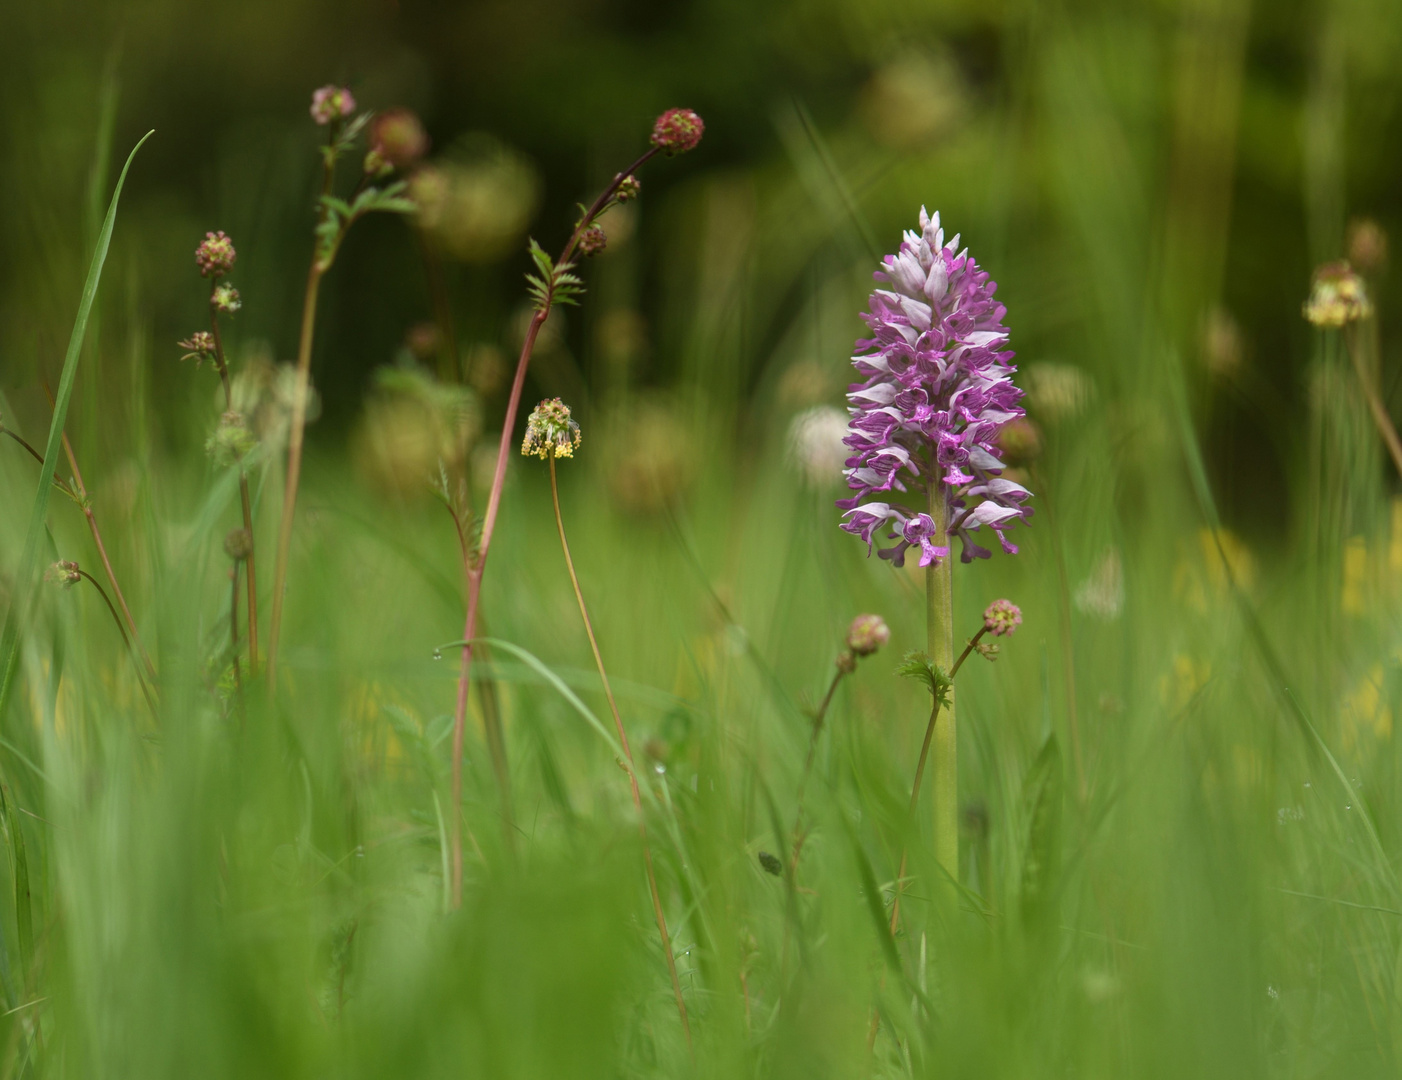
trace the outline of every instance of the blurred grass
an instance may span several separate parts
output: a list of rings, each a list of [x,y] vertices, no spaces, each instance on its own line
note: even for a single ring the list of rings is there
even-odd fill
[[[1383,1077],[1398,1073],[1402,760],[1394,727],[1402,691],[1402,511],[1340,345],[1299,318],[1312,262],[1342,254],[1348,218],[1363,213],[1398,231],[1398,21],[1387,2],[1326,3],[1307,13],[1214,0],[1132,6],[811,4],[744,12],[717,0],[673,9],[477,4],[464,9],[301,6],[196,15],[172,5],[6,10],[0,296],[0,417],[35,442],[49,421],[39,383],[69,331],[112,153],[139,126],[159,129],[132,172],[69,427],[116,567],[160,668],[161,718],[153,721],[102,602],[86,589],[47,592],[21,650],[17,694],[0,724],[7,857],[0,894],[0,1075],[167,1076],[887,1076]],[[504,649],[488,665],[505,721],[516,820],[505,822],[474,693],[465,768],[466,903],[445,913],[443,870],[454,666],[433,653],[461,631],[460,563],[450,520],[425,494],[437,456],[470,482],[502,405],[481,358],[515,351],[523,259],[448,261],[443,270],[478,412],[470,424],[364,402],[403,402],[374,377],[433,308],[414,241],[396,221],[355,233],[330,281],[314,374],[326,408],[309,459],[284,636],[287,686],[274,707],[250,692],[242,718],[229,697],[226,531],[237,523],[236,481],[200,453],[219,408],[210,374],[176,365],[173,343],[202,311],[189,253],[206,228],[235,236],[245,308],[229,331],[236,371],[290,354],[308,239],[313,154],[304,91],[341,72],[369,107],[414,104],[445,155],[464,131],[488,131],[534,164],[544,193],[529,230],[549,242],[568,227],[570,201],[638,145],[659,108],[689,101],[708,119],[701,150],[650,170],[638,212],[588,271],[590,292],[539,357],[528,394],[568,394],[585,424],[581,457],[560,467],[564,518],[630,736],[648,773],[648,823],[697,1043],[689,1060],[655,937],[624,773],[555,685]],[[956,571],[957,626],[1006,594],[1026,615],[996,664],[971,663],[960,675],[964,904],[942,909],[924,813],[910,837],[903,812],[928,700],[891,669],[923,640],[921,578],[871,558],[836,528],[836,485],[815,489],[791,460],[790,421],[806,407],[839,404],[875,249],[889,250],[923,201],[1000,282],[1044,452],[1027,467],[1039,510],[1020,552]],[[513,461],[483,606],[489,635],[529,650],[598,713],[603,705],[555,536],[544,468]],[[839,687],[804,805],[812,826],[792,894],[756,857],[783,851],[815,705],[852,615],[881,612],[893,641]],[[38,468],[7,441],[0,445],[0,600],[10,603]],[[912,853],[895,972],[888,970],[867,879],[889,899],[905,841]],[[1384,386],[1395,385],[1397,275],[1374,278]],[[79,512],[54,501],[51,557],[94,561]],[[271,459],[253,475],[260,542],[270,544],[282,469]],[[71,41],[56,28],[76,11],[91,27]],[[33,964],[19,941],[25,906],[33,913]],[[873,1052],[865,1044],[873,1002],[883,1017]],[[22,840],[30,889],[16,891]],[[561,103],[560,65],[578,73]]]

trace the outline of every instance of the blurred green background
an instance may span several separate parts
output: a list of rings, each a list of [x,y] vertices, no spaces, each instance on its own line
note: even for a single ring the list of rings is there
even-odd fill
[[[1398,282],[1377,242],[1402,227],[1402,15],[1394,2],[805,3],[62,3],[0,6],[0,419],[39,444],[101,213],[128,147],[154,127],[128,179],[67,425],[115,565],[160,672],[160,717],[147,711],[107,612],[88,587],[49,591],[24,636],[19,691],[0,724],[6,872],[0,895],[0,1076],[788,1076],[1389,1077],[1402,1068],[1402,758],[1392,724],[1402,700],[1402,511],[1341,337],[1301,318],[1314,266],[1350,253],[1367,277],[1385,399],[1398,385]],[[999,661],[959,675],[963,903],[940,906],[926,813],[912,829],[903,811],[929,700],[891,671],[924,637],[921,576],[893,570],[836,529],[840,485],[826,408],[840,407],[872,269],[924,206],[937,210],[999,284],[1041,449],[1018,462],[1038,511],[1017,555],[956,569],[956,634],[1005,594],[1026,614]],[[583,268],[588,294],[543,333],[525,396],[564,395],[585,428],[580,456],[560,466],[563,514],[633,745],[647,767],[646,816],[697,1044],[687,1053],[653,927],[624,775],[550,678],[498,649],[471,702],[462,818],[469,838],[464,909],[444,911],[453,661],[433,657],[462,630],[461,562],[450,520],[428,491],[440,461],[481,506],[524,314],[527,236],[557,250],[592,194],[644,147],[653,117],[676,104],[700,111],[708,130],[695,152],[647,165],[640,201],[609,215],[610,249]],[[244,309],[225,325],[232,366],[266,449],[255,472],[256,536],[269,569],[282,478],[278,367],[293,358],[319,178],[310,91],[343,80],[366,110],[407,105],[423,117],[447,196],[435,219],[360,222],[325,282],[312,373],[319,397],[292,561],[279,699],[231,694],[226,532],[238,523],[236,478],[203,452],[222,405],[215,376],[177,358],[207,309],[192,251],[208,229],[233,236]],[[528,650],[607,718],[554,532],[545,466],[513,459],[483,602],[489,632]],[[850,618],[879,611],[893,636],[836,694],[805,807],[813,829],[793,883],[764,874],[755,857],[786,845],[810,725]],[[9,442],[0,443],[0,601],[7,601],[38,470]],[[81,513],[55,496],[49,557],[97,564]],[[907,841],[911,878],[893,954],[880,931]],[[498,786],[481,725],[495,707],[506,729],[510,800]]]
[[[103,301],[102,365],[85,365],[86,419],[121,393],[132,334],[144,334],[162,447],[178,453],[202,435],[185,414],[208,380],[180,370],[171,353],[201,309],[187,254],[206,229],[225,228],[238,242],[246,307],[233,333],[282,361],[293,355],[316,166],[304,100],[309,86],[344,80],[367,108],[407,105],[423,115],[440,159],[510,151],[522,168],[480,196],[508,219],[500,230],[464,220],[444,268],[461,345],[514,351],[525,231],[554,248],[572,223],[572,207],[633,153],[652,116],[674,104],[691,104],[709,122],[701,151],[652,174],[630,238],[600,271],[609,293],[566,327],[569,360],[534,376],[538,395],[612,384],[684,388],[731,412],[751,448],[767,390],[800,358],[823,366],[823,400],[835,400],[872,249],[887,250],[922,202],[939,209],[1001,283],[1022,364],[1053,359],[1086,371],[1112,403],[1154,398],[1159,336],[1191,367],[1203,437],[1231,521],[1265,543],[1284,534],[1300,508],[1289,487],[1306,421],[1308,329],[1296,316],[1313,264],[1344,254],[1346,221],[1361,215],[1395,228],[1402,149],[1398,65],[1402,20],[1387,0],[1273,6],[1215,2],[1110,4],[612,3],[186,5],[173,3],[10,5],[4,14],[5,190],[0,338],[7,389],[56,364],[83,271],[95,204],[90,189],[102,109],[115,109],[118,153],[150,127],[158,133],[134,167]],[[391,362],[408,329],[434,311],[414,239],[399,221],[372,219],[358,229],[326,289],[315,371],[326,414],[313,436],[323,443],[348,436],[375,367]],[[816,298],[831,320],[815,325],[806,302]],[[1130,417],[1124,439],[1153,417]]]

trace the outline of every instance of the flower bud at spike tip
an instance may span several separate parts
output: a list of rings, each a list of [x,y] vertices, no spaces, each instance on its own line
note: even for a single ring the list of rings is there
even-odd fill
[[[417,115],[408,109],[398,108],[376,114],[370,125],[369,142],[373,152],[378,153],[382,159],[394,167],[401,168],[414,164],[426,154],[430,145],[430,140]]]
[[[856,656],[868,656],[873,654],[889,642],[890,634],[889,628],[878,614],[864,614],[856,617],[850,625],[847,636],[847,646]]]
[[[650,143],[670,155],[690,151],[698,145],[704,132],[704,123],[699,115],[689,108],[676,108],[665,111],[655,122]]]
[[[1345,260],[1323,264],[1315,271],[1311,295],[1303,306],[1304,317],[1313,325],[1320,328],[1337,329],[1370,316],[1372,308],[1362,279]]]
[[[218,313],[231,315],[240,310],[242,305],[239,291],[231,285],[222,282],[215,288],[211,298],[211,304]]]
[[[355,100],[349,89],[329,84],[314,91],[310,111],[313,120],[319,125],[325,126],[338,119],[349,116],[354,112],[356,105]]]
[[[630,201],[640,196],[641,184],[637,177],[630,174],[620,181],[615,192],[615,197],[619,203]]]
[[[59,560],[46,569],[44,577],[46,581],[68,587],[75,585],[81,580],[78,562]]]
[[[1019,608],[1008,599],[999,599],[990,604],[984,614],[984,630],[996,636],[1011,635],[1022,622],[1022,614]]]
[[[235,562],[246,560],[253,551],[253,539],[247,529],[237,528],[230,531],[226,536],[223,544],[226,555]]]
[[[607,243],[607,236],[599,225],[592,225],[581,234],[579,241],[579,248],[587,256],[593,256],[605,250]]]
[[[571,418],[570,408],[558,398],[541,401],[528,417],[526,434],[522,446],[522,455],[527,456],[537,456],[544,460],[553,455],[557,458],[571,457],[581,442],[580,426]]]
[[[202,276],[216,278],[228,273],[234,265],[237,254],[230,238],[222,231],[208,232],[204,241],[200,243],[196,250],[195,257]]]

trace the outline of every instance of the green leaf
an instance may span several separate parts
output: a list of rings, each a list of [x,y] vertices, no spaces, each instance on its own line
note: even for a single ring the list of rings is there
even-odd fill
[[[55,400],[52,420],[40,475],[43,479],[53,476],[58,462],[63,431],[83,342],[110,243],[120,196],[130,166],[137,152],[153,132],[148,132],[131,151],[118,178],[94,251],[67,349]],[[29,611],[37,578],[40,545],[52,485],[46,481],[39,483],[32,507],[25,545],[14,581],[13,598],[0,639],[0,720],[4,715],[11,694],[18,665],[20,624]]]
[[[23,983],[26,993],[32,989],[33,964],[33,951],[32,908],[26,847],[18,818],[15,814],[11,795],[0,784],[0,813],[3,817],[5,830],[10,844],[14,878],[17,935],[21,952]]]
[[[528,250],[542,277],[546,280],[551,280],[554,276],[554,264],[551,258],[538,243],[534,238],[529,238]]]
[[[953,684],[947,673],[941,668],[933,663],[927,654],[917,651],[906,654],[900,666],[896,670],[897,675],[922,681],[943,707],[948,705],[948,696]]]
[[[1023,922],[1029,922],[1046,909],[1058,867],[1060,850],[1060,824],[1063,794],[1063,772],[1059,745],[1054,733],[1048,736],[1024,779],[1022,793],[1028,824],[1022,864],[1020,899]]]

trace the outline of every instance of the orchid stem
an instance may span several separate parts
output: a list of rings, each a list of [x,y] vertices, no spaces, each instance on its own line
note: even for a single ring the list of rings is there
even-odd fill
[[[602,659],[575,570],[564,528],[559,502],[554,448],[551,448],[549,460],[552,499],[557,526],[566,563],[594,658],[614,721],[620,744],[627,759],[631,793],[637,815],[648,881],[657,924],[681,1021],[689,1048],[692,1041],[687,1011],[679,981],[670,937],[661,903],[648,841],[645,819],[631,749]]]
[[[930,484],[929,513],[935,524],[932,545],[946,549],[946,554],[927,567],[927,650],[931,663],[949,673],[953,665],[952,558],[949,552],[949,504],[943,485],[937,481]],[[934,837],[936,858],[955,882],[959,877],[957,814],[957,750],[954,689],[951,685],[945,708],[945,723],[936,727],[934,722],[939,710],[932,712],[927,739],[934,735]]]

